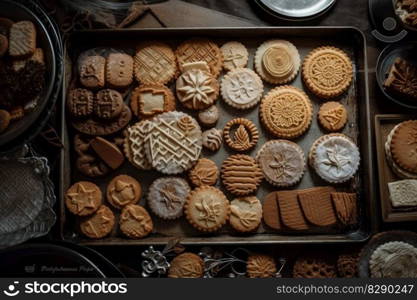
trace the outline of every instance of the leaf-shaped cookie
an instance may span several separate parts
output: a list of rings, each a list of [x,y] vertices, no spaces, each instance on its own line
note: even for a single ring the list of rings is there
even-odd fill
[[[234,135],[235,142],[234,140],[234,142],[242,148],[243,148],[249,147],[250,142],[250,138],[248,133],[244,125],[240,125],[236,131]]]

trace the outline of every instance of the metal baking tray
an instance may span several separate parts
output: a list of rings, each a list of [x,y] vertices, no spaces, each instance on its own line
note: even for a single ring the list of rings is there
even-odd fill
[[[338,99],[347,106],[350,119],[343,132],[353,138],[359,145],[361,152],[361,168],[355,178],[347,185],[339,185],[338,189],[358,192],[358,198],[360,221],[357,227],[345,231],[337,228],[297,233],[293,232],[275,232],[261,225],[255,234],[248,235],[236,234],[228,225],[216,234],[202,234],[197,231],[183,218],[177,221],[162,221],[153,216],[156,231],[146,238],[135,240],[124,238],[116,227],[109,237],[99,240],[86,239],[79,232],[77,219],[65,210],[63,196],[70,184],[80,180],[91,180],[79,174],[73,166],[72,146],[74,131],[66,122],[65,105],[62,106],[62,139],[65,146],[61,153],[60,188],[60,230],[62,239],[78,243],[92,245],[134,245],[163,244],[173,237],[181,238],[183,244],[241,244],[326,243],[352,243],[365,241],[377,228],[377,218],[375,204],[373,174],[373,164],[367,76],[366,41],[362,32],[352,27],[255,27],[253,28],[198,28],[154,29],[100,30],[77,32],[70,37],[67,44],[67,77],[64,84],[64,104],[66,91],[74,76],[75,68],[71,65],[82,51],[97,47],[117,48],[132,54],[137,43],[144,40],[162,40],[170,44],[175,48],[181,41],[195,37],[207,37],[220,45],[226,41],[237,40],[245,44],[250,54],[248,66],[253,69],[253,57],[257,47],[267,39],[287,39],[296,45],[302,58],[314,48],[325,45],[333,45],[346,51],[352,59],[354,66],[354,80],[349,90]],[[258,128],[261,136],[256,148],[247,154],[254,156],[263,143],[271,138],[259,123],[258,107],[245,111],[237,111],[229,107],[219,98],[217,105],[221,112],[221,117],[216,127],[222,129],[227,121],[235,117],[245,117],[254,121]],[[92,180],[105,191],[107,183],[116,175],[126,173],[137,178],[141,182],[145,195],[139,203],[146,206],[146,193],[148,185],[161,174],[153,171],[139,171],[126,162],[122,167],[106,177]],[[295,140],[307,154],[314,140],[323,134],[315,117],[307,134]],[[308,167],[301,183],[293,188],[300,189],[327,184],[315,175]],[[212,159],[220,166],[223,160],[232,153],[225,145],[218,153],[213,154],[203,151],[203,156]],[[292,84],[302,89],[308,93],[313,103],[315,116],[322,101],[304,89],[300,74]],[[264,181],[257,192],[257,196],[261,201],[266,194],[276,189]],[[274,86],[265,83],[265,92]],[[217,187],[224,190],[219,179]],[[226,194],[231,201],[233,196]]]

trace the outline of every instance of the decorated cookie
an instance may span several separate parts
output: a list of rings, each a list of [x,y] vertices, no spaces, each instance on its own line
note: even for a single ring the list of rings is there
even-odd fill
[[[202,141],[201,130],[196,120],[187,114],[176,111],[159,114],[153,121],[154,125],[148,132],[146,139],[145,137],[146,147],[145,151],[148,160],[156,170],[169,175],[181,173],[191,168],[199,158],[202,147]]]
[[[300,57],[297,49],[291,42],[284,40],[269,40],[260,45],[255,54],[255,68],[258,74],[266,81],[272,84],[283,84],[292,81],[297,75],[300,65]]]
[[[329,46],[317,48],[311,51],[304,60],[302,67],[302,78],[308,89],[319,97],[326,98],[332,98],[340,95],[346,91],[352,82],[353,76],[353,69],[352,62],[347,54],[343,50]]]
[[[94,103],[94,94],[90,91],[86,89],[79,88],[70,90],[67,101],[67,108],[72,117],[85,117],[89,116],[93,113]]]
[[[211,74],[216,78],[219,74],[223,65],[223,56],[218,46],[214,43],[208,40],[204,39],[193,39],[183,42],[176,50],[176,55],[180,69],[183,73],[183,65],[186,63],[203,61],[206,62],[210,69]]]
[[[96,96],[96,100],[94,104],[94,112],[97,117],[101,119],[114,119],[120,115],[124,107],[123,97],[118,91],[110,89],[105,89],[99,91]]]
[[[231,148],[236,151],[246,151],[254,147],[258,141],[259,137],[258,131],[254,123],[248,119],[242,118],[237,118],[229,121],[225,126],[223,132],[225,143]]]
[[[247,264],[247,276],[250,278],[268,278],[275,277],[277,270],[275,261],[273,257],[268,255],[260,254],[253,254],[248,257]]]
[[[390,195],[391,202],[393,207],[402,207],[417,206],[417,180],[413,179],[407,179],[405,180],[396,181],[388,183],[388,187]]]
[[[148,205],[154,214],[163,219],[168,220],[177,219],[183,215],[183,207],[188,196],[191,190],[186,180],[179,177],[162,177],[155,180],[151,185],[149,189],[149,193],[147,197]]]
[[[256,162],[255,159],[247,155],[240,154],[236,154],[228,157],[222,164],[221,173],[222,180],[225,187],[232,194],[240,196],[244,196],[252,193],[256,191],[263,177],[262,172],[259,166]]]
[[[276,198],[278,201],[279,208],[279,212],[281,217],[282,224],[289,229],[297,231],[308,230],[309,226],[305,218],[301,209],[300,204],[298,200],[298,191],[294,190],[287,190],[285,191],[280,191],[276,192]]]
[[[142,85],[133,90],[131,97],[130,104],[133,114],[140,118],[149,118],[161,113],[175,110],[176,105],[174,96],[170,89],[163,85],[159,84],[148,84],[146,85]]]
[[[97,239],[103,238],[111,233],[115,224],[115,217],[112,211],[105,205],[101,205],[97,211],[92,215],[81,221],[80,226],[81,232],[86,236],[90,238]]]
[[[158,42],[150,42],[148,43],[143,43],[137,48],[137,52],[134,58],[134,71],[137,81],[143,84],[165,84],[171,81],[175,77],[177,70],[177,65],[175,55],[170,46],[164,43]]]
[[[243,197],[232,200],[230,204],[231,212],[229,222],[232,227],[239,232],[249,232],[253,231],[257,229],[261,222],[262,216],[262,206],[260,202],[256,197],[252,196]]]
[[[391,67],[383,84],[384,88],[390,92],[394,94],[409,100],[414,101],[417,99],[417,67],[410,62],[398,56],[394,61]],[[417,12],[415,14],[417,17]]]
[[[105,139],[100,137],[96,137],[90,141],[90,146],[100,159],[107,164],[110,168],[114,170],[118,168],[123,164],[124,160],[124,156],[120,149],[113,143]]]
[[[342,129],[345,125],[348,119],[347,115],[347,111],[343,104],[338,102],[330,101],[322,104],[318,113],[318,120],[320,124],[325,130],[334,132]]]
[[[11,57],[16,58],[22,58],[27,57],[33,54],[36,48],[36,43],[37,35],[35,25],[30,21],[21,21],[15,23],[11,25],[9,37],[9,53]]]
[[[298,137],[307,131],[310,126],[312,118],[312,103],[306,94],[297,88],[290,86],[282,86],[271,90],[262,100],[260,108],[260,119],[262,123],[269,132],[275,136],[281,138],[286,138],[290,139]]]
[[[153,223],[151,218],[146,209],[141,206],[133,204],[129,204],[123,208],[120,217],[119,223],[120,229],[124,235],[130,238],[136,239],[145,237],[152,232],[153,228]]]
[[[213,105],[203,110],[198,113],[198,120],[202,126],[209,127],[215,126],[220,116],[219,111],[216,105]]]
[[[126,130],[126,136],[124,142],[124,152],[127,158],[133,165],[139,169],[144,170],[148,170],[152,168],[152,164],[148,160],[145,153],[145,145],[146,147],[145,139],[147,136],[149,130],[153,127],[153,123],[150,121],[144,120],[133,125]]]
[[[265,179],[273,185],[280,187],[286,187],[291,186],[299,182],[303,176],[305,168],[305,160],[303,151],[300,146],[293,142],[285,140],[272,140],[265,143],[258,152],[256,156],[257,161],[262,170]]]
[[[107,193],[106,191],[107,200],[112,206],[118,209],[121,209],[127,205],[132,204],[136,204],[139,200],[141,196],[142,192],[141,186],[139,182],[131,176],[125,175],[119,175],[112,179],[107,187]]]
[[[205,158],[200,158],[197,162],[195,166],[189,171],[189,177],[192,184],[197,187],[205,185],[215,185],[219,176],[219,171],[216,165],[212,160]]]
[[[90,215],[94,213],[102,203],[102,194],[98,186],[93,183],[86,181],[80,181],[71,186],[67,191],[65,195],[65,203],[68,210],[75,215],[84,216]]]
[[[91,177],[99,177],[107,175],[111,170],[111,169],[96,153],[92,148],[91,145],[92,138],[78,134],[76,134],[74,138],[74,150],[77,156],[76,159],[76,167],[78,171],[86,176]]]
[[[185,252],[175,257],[170,263],[170,267],[168,271],[168,278],[199,278],[203,277],[204,271],[204,263],[201,257],[193,253]]]
[[[85,56],[79,59],[79,71],[80,81],[82,85],[88,88],[103,88],[105,84],[105,71],[106,59],[101,56],[96,55],[92,56]]]
[[[333,263],[329,261],[324,258],[316,256],[308,256],[302,257],[297,258],[293,268],[293,278],[333,278],[337,277],[336,267]]]
[[[342,183],[351,179],[356,173],[359,167],[360,159],[360,155],[359,150],[355,143],[348,137],[342,134],[329,134],[321,137],[314,142],[309,153],[309,164],[321,178],[330,183]]]
[[[355,193],[338,192],[332,192],[331,195],[332,200],[335,211],[340,222],[345,225],[353,225],[357,223],[358,217],[357,202],[357,198]]]
[[[213,128],[203,132],[202,137],[202,145],[207,149],[214,152],[219,150],[222,144],[223,138],[223,134],[221,130],[214,128]]]
[[[261,79],[255,72],[250,69],[244,68],[239,68],[231,71],[226,74],[223,78],[221,82],[221,91],[222,97],[227,104],[238,109],[247,109],[252,107],[256,105],[260,100],[262,96],[263,92],[263,84]]]
[[[222,45],[220,49],[222,53],[224,60],[223,66],[225,70],[229,71],[238,68],[242,68],[246,67],[248,60],[248,56],[249,56],[247,48],[241,43],[236,41],[231,41]]]
[[[107,57],[106,64],[106,80],[107,84],[114,88],[124,88],[128,86],[132,83],[133,79],[133,59],[130,55],[122,53],[112,53]]]
[[[218,230],[226,223],[229,218],[230,210],[229,202],[224,194],[219,189],[209,186],[203,186],[197,188],[190,193],[187,199],[187,201],[184,207],[184,213],[189,223],[198,230],[206,232],[213,232]]]

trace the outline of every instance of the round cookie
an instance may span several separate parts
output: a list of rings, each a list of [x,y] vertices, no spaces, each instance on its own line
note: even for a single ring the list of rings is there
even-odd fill
[[[135,179],[127,175],[118,175],[110,181],[107,187],[106,197],[108,202],[115,208],[120,209],[129,204],[136,204],[139,200],[141,196],[142,192],[141,186],[139,182]]]
[[[293,278],[333,278],[337,277],[335,265],[331,263],[322,258],[318,257],[298,257],[293,267]]]
[[[358,254],[340,254],[337,260],[337,268],[339,276],[345,278],[353,278],[357,277],[358,273],[358,264],[359,258]]]
[[[152,212],[159,217],[166,220],[171,220],[179,218],[183,215],[183,207],[187,197],[191,190],[191,189],[187,181],[179,177],[161,177],[154,181],[149,188],[149,192],[147,197],[148,205]]]
[[[322,179],[330,183],[342,183],[351,179],[358,170],[360,161],[360,154],[357,145],[348,137],[342,134],[329,134],[319,137],[313,144],[309,153],[309,163],[310,165]]]
[[[195,163],[199,159],[202,147],[202,135],[200,127],[196,120],[183,112],[174,111],[161,114],[157,116],[153,119],[153,126],[148,131],[148,135],[146,139],[146,143],[145,152],[148,160],[157,171],[168,175],[179,174],[191,168]]]
[[[230,225],[238,232],[249,232],[253,231],[257,229],[261,222],[262,216],[262,206],[260,201],[254,196],[248,196],[246,197],[237,198],[231,201],[230,205],[231,209],[231,213],[229,221]]]
[[[313,49],[305,58],[302,67],[302,77],[304,82],[309,90],[319,97],[326,98],[331,98],[339,96],[347,90],[351,83],[353,78],[353,69],[352,62],[347,54],[339,48],[328,46]]]
[[[211,74],[215,77],[219,75],[223,65],[223,56],[218,46],[214,43],[206,39],[192,39],[186,41],[179,45],[175,52],[181,72],[183,72],[183,65],[186,63],[202,61],[206,62],[210,69]]]
[[[216,105],[213,105],[203,110],[198,113],[198,120],[202,126],[209,127],[215,126],[220,116],[219,111]]]
[[[222,45],[220,49],[222,53],[224,59],[223,68],[228,71],[238,68],[242,68],[246,67],[248,60],[248,56],[249,56],[247,48],[241,43],[236,41],[231,41]]]
[[[126,136],[124,142],[124,147],[123,147],[126,158],[137,168],[141,170],[148,170],[152,169],[152,164],[148,160],[145,153],[145,145],[146,147],[145,139],[147,136],[149,130],[153,127],[153,122],[146,120],[144,120],[137,123],[130,127],[126,131]]]
[[[390,242],[380,245],[372,254],[369,263],[370,274],[372,278],[417,278],[417,248],[408,243],[396,241],[394,242]]]
[[[141,206],[133,204],[129,204],[123,208],[120,217],[119,223],[121,232],[126,236],[133,239],[142,238],[146,236],[152,232],[153,228],[153,223],[151,218],[146,209]]]
[[[284,84],[293,80],[296,76],[300,67],[301,61],[297,48],[291,43],[285,40],[269,40],[260,45],[257,50],[255,56],[255,68],[258,74],[266,81],[272,84]]]
[[[115,217],[112,211],[105,205],[101,205],[97,211],[92,215],[81,221],[80,226],[81,232],[87,237],[95,239],[99,239],[104,237],[108,235],[112,231],[115,224]]]
[[[300,146],[293,142],[285,140],[272,140],[265,143],[258,152],[256,156],[256,159],[263,173],[265,179],[274,186],[281,187],[289,187],[299,182],[303,176],[305,168],[305,159],[303,151]]]
[[[237,118],[231,120],[227,122],[223,131],[224,139],[227,145],[231,148],[236,151],[245,151],[253,148],[256,144],[259,138],[259,134],[257,129],[254,123],[248,119],[242,118]]]
[[[5,110],[1,110],[0,108],[0,133],[4,132],[9,126],[11,120],[11,116],[9,112]]]
[[[93,113],[94,105],[94,96],[92,92],[86,89],[80,88],[70,90],[67,101],[67,108],[70,114],[75,117],[87,117]]]
[[[263,92],[263,84],[261,79],[255,72],[250,69],[244,68],[239,68],[231,71],[226,74],[223,78],[221,82],[221,91],[222,97],[227,104],[238,109],[247,109],[252,107],[256,105],[260,100],[262,96]]]
[[[205,158],[200,158],[197,162],[195,166],[190,170],[188,175],[190,180],[193,185],[197,187],[205,185],[214,185],[217,181],[219,175],[219,171],[216,165],[212,160]]]
[[[211,186],[203,186],[195,189],[188,195],[184,210],[185,215],[189,223],[194,227],[200,231],[209,232],[213,232],[218,230],[226,223],[229,218],[230,210],[229,202],[224,194],[218,189]]]
[[[344,127],[346,123],[348,118],[346,109],[343,104],[334,101],[330,101],[321,105],[318,114],[318,120],[320,124],[325,130],[335,132],[340,130]]]
[[[112,119],[118,117],[121,113],[124,107],[123,97],[118,91],[110,89],[105,89],[99,91],[96,96],[96,100],[94,106],[94,112],[97,117],[101,119]]]
[[[167,274],[168,278],[199,278],[203,277],[204,271],[204,262],[201,257],[193,253],[186,252],[177,256],[170,262],[170,266]]]
[[[203,132],[202,137],[202,145],[207,149],[214,152],[219,150],[222,144],[223,138],[223,134],[221,130],[214,128],[213,128]]]
[[[182,74],[176,81],[176,91],[177,97],[184,107],[194,110],[200,110],[205,109],[209,107],[214,104],[218,96],[219,92],[219,85],[217,81],[213,75],[209,72],[198,69],[190,69]]]
[[[175,55],[170,46],[161,42],[146,42],[139,45],[137,49],[137,52],[134,58],[134,71],[137,81],[143,84],[166,84],[174,78],[177,72],[177,63]]]
[[[80,181],[71,186],[65,193],[65,203],[68,210],[72,213],[79,216],[87,216],[93,214],[99,207],[102,203],[102,195],[101,191],[99,187],[93,183],[86,181]]]
[[[404,173],[411,173],[413,177],[417,175],[417,146],[416,148],[417,140],[417,120],[411,120],[400,123],[396,126],[390,135],[389,150],[393,161],[398,168],[405,171]]]
[[[292,86],[282,86],[271,90],[261,101],[260,110],[260,119],[265,128],[272,134],[277,137],[290,139],[298,137],[307,131],[310,126],[312,119],[312,114],[313,110],[311,101],[305,93],[297,88]]]
[[[272,256],[261,254],[253,254],[248,257],[247,264],[247,276],[250,278],[271,278],[276,276],[277,269],[274,258]]]
[[[170,111],[174,111],[176,107],[175,97],[169,88],[161,84],[146,84],[138,87],[133,90],[131,96],[130,101],[130,105],[133,114],[142,119],[154,117],[157,114]]]
[[[263,178],[262,172],[259,166],[256,162],[255,159],[247,155],[239,154],[228,156],[228,158],[223,162],[221,169],[221,175],[223,183],[226,189],[232,194],[240,196],[244,196],[252,193],[256,191]]]

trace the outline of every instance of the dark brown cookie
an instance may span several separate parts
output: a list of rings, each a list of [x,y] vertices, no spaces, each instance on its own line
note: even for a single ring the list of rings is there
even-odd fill
[[[0,133],[1,133],[6,130],[9,126],[11,119],[10,113],[8,111],[4,110],[0,110]]]
[[[305,230],[310,229],[304,217],[297,199],[297,190],[289,190],[287,191],[281,191],[277,192],[277,195],[281,217],[281,219],[283,224],[290,229],[295,230]]]
[[[11,27],[10,31],[9,44],[9,54],[14,58],[22,58],[27,57],[33,54],[36,48],[36,30],[35,26],[32,22],[28,21],[19,21],[21,22],[14,23]]]
[[[265,196],[264,200],[263,201],[263,219],[265,223],[265,224],[274,229],[277,230],[281,229],[281,225],[279,207],[277,196],[276,192],[272,192]]]
[[[352,225],[357,223],[357,204],[356,193],[331,192],[331,197],[333,201],[334,207],[336,211],[338,219],[345,225]]]
[[[85,117],[91,115],[93,112],[94,96],[92,92],[86,89],[78,88],[70,91],[68,96],[67,103],[67,108],[70,114],[75,117]]]
[[[298,191],[298,198],[304,215],[309,222],[317,226],[330,226],[336,224],[336,218],[335,213],[333,209],[330,192],[335,192],[335,189],[333,187],[317,187]]]
[[[9,44],[8,40],[6,36],[2,34],[0,34],[0,57],[2,57],[6,54],[8,50]]]
[[[132,83],[133,79],[133,59],[130,55],[121,53],[112,53],[107,57],[106,70],[106,81],[111,87],[118,88],[123,88],[128,86]]]
[[[334,264],[323,257],[313,256],[301,257],[297,258],[293,268],[293,278],[333,278],[337,277],[336,268]]]
[[[99,177],[108,174],[111,170],[97,155],[90,147],[90,143],[92,138],[85,137],[80,135],[81,134],[76,134],[74,138],[74,149],[77,155],[76,162],[76,166],[79,171],[83,174],[90,177]]]
[[[98,92],[96,96],[96,100],[94,104],[94,110],[95,114],[98,118],[106,120],[113,119],[119,116],[124,106],[123,97],[118,91],[110,89],[105,89]]]
[[[339,276],[345,278],[353,278],[358,276],[358,265],[359,257],[358,253],[350,253],[348,254],[340,254],[337,260],[337,268]]]
[[[98,186],[91,182],[85,181],[81,181],[76,183],[69,188],[65,194],[65,203],[68,210],[72,213],[79,216],[85,216],[93,214],[99,207],[102,203],[102,195],[101,191]]]
[[[93,215],[81,221],[80,226],[81,232],[88,237],[96,239],[102,238],[109,234],[112,230],[115,224],[115,217],[112,211],[106,206],[102,205]]]
[[[396,58],[389,71],[387,78],[384,83],[384,88],[400,96],[408,98],[412,100],[417,100],[417,67],[413,65],[405,59],[399,57]]]
[[[88,88],[100,88],[104,87],[105,83],[105,68],[106,60],[104,57],[96,55],[97,56],[87,56],[80,60],[79,65],[79,70],[80,80],[81,84]]]
[[[124,160],[124,156],[120,149],[114,144],[101,137],[97,137],[90,141],[90,145],[94,151],[108,166],[114,170],[118,168],[123,164]]]

